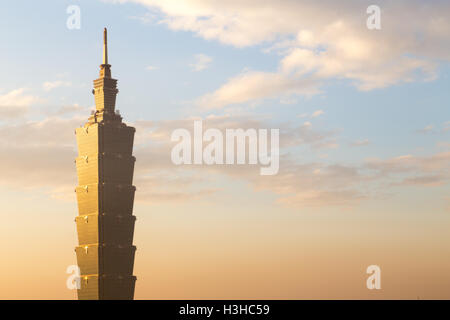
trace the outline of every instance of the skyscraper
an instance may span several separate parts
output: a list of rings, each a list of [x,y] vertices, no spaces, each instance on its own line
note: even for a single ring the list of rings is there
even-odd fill
[[[103,62],[100,67],[100,77],[94,81],[93,93],[95,97],[96,110],[90,116],[84,126],[76,129],[78,152],[76,163],[78,183],[76,191],[79,215],[75,218],[79,243],[75,250],[81,274],[81,287],[78,291],[78,299],[133,299],[136,277],[132,275],[136,247],[132,245],[134,228],[136,218],[132,215],[134,198],[136,188],[132,185],[135,159],[132,154],[135,129],[123,123],[119,112],[115,108],[117,90],[117,80],[111,78],[111,66],[108,62],[107,31],[105,27],[103,49]]]

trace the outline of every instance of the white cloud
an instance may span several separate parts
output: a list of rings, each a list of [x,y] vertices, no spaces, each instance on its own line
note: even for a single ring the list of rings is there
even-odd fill
[[[209,66],[213,59],[211,57],[204,54],[197,54],[193,57],[195,58],[195,62],[190,64],[189,65],[193,71],[197,71],[195,72],[201,71],[205,69]]]
[[[450,131],[450,121],[447,121],[443,123],[442,126],[435,126],[432,124],[427,125],[421,129],[420,129],[416,131],[417,133],[426,134],[432,133],[435,134],[444,134]]]
[[[415,176],[406,178],[399,182],[393,183],[394,186],[438,186],[443,184],[447,180],[445,177],[437,175],[422,175],[420,176]]]
[[[57,117],[50,117],[40,121],[24,121],[14,124],[7,123],[0,126],[0,162],[0,184],[22,189],[38,189],[52,197],[63,198],[71,198],[74,202],[73,189],[76,184],[76,173],[73,161],[76,157],[74,129],[84,122],[81,118],[64,119]]]
[[[443,132],[444,130],[444,132],[449,131],[450,131],[450,121],[446,121],[444,124]]]
[[[175,128],[193,129],[193,118],[180,120],[166,121],[140,121],[136,123],[135,155],[138,160],[135,171],[135,183],[139,190],[137,200],[151,203],[196,200],[206,201],[213,195],[220,196],[220,191],[216,186],[218,178],[223,177],[248,182],[257,191],[269,191],[276,195],[280,204],[296,207],[313,206],[352,206],[365,199],[376,196],[377,192],[385,192],[385,187],[414,186],[439,186],[450,181],[450,152],[444,152],[425,157],[409,155],[386,159],[372,159],[358,165],[331,164],[316,162],[303,162],[283,152],[290,147],[309,146],[312,150],[336,144],[334,133],[314,131],[311,125],[290,126],[286,124],[280,125],[280,145],[281,151],[279,175],[268,177],[259,176],[259,166],[174,166],[170,159],[170,153],[173,143],[170,139],[171,133]],[[0,125],[0,183],[19,188],[36,188],[44,190],[52,197],[75,200],[73,196],[73,188],[76,184],[76,170],[72,160],[76,157],[76,138],[73,133],[74,129],[85,122],[86,116],[69,118],[51,117],[38,121],[23,121],[18,124],[5,123]],[[231,128],[271,128],[270,124],[254,117],[213,116],[203,120],[204,130],[211,127],[220,129]]]
[[[416,132],[421,133],[423,133],[424,134],[433,132],[434,126],[430,124],[431,125],[428,125],[421,129]]]
[[[142,15],[130,16],[127,18],[140,21],[145,24],[149,24],[154,22],[157,21],[157,17],[154,13],[150,12],[146,12],[146,13]]]
[[[80,106],[79,104],[75,103],[76,104],[69,105],[65,105],[53,111],[47,112],[45,114],[53,116],[61,116],[70,114],[74,114],[89,115],[88,111],[94,107],[88,108],[90,107]]]
[[[26,113],[31,105],[39,100],[39,98],[34,96],[24,94],[25,90],[24,88],[20,88],[11,91],[3,95],[0,95],[0,116],[6,118],[12,118],[22,116]]]
[[[419,171],[427,173],[434,172],[439,172],[443,174],[450,169],[450,152],[442,152],[429,156],[419,157],[411,155],[404,155],[385,160],[375,159],[367,159],[367,168],[375,169],[385,174],[395,172],[399,173]]]
[[[251,94],[244,94],[246,82],[240,76],[236,76],[214,92],[205,97],[211,98],[211,105],[223,107],[229,104],[292,94],[303,95],[305,90],[302,86],[312,78],[318,88],[327,79],[347,80],[361,90],[370,90],[418,80],[430,81],[436,78],[438,65],[443,61],[450,61],[450,22],[447,18],[450,13],[450,3],[445,1],[424,2],[419,0],[403,0],[393,1],[381,0],[377,3],[382,9],[382,30],[372,31],[366,28],[366,9],[370,1],[351,0],[347,1],[277,0],[260,2],[256,0],[225,1],[191,0],[121,0],[120,2],[131,2],[143,4],[153,12],[159,12],[159,22],[165,24],[172,30],[190,31],[207,40],[214,40],[237,47],[263,45],[278,53],[281,57],[278,70],[272,72],[255,72],[262,84],[252,83]],[[263,93],[270,83],[278,84],[275,88]]]
[[[325,112],[322,110],[318,110],[314,112],[311,116],[312,118],[319,117],[319,116],[324,114]]]
[[[145,68],[147,71],[151,71],[159,69],[158,67],[154,66],[148,66]]]
[[[52,81],[54,82],[48,81],[47,81],[43,83],[43,87],[45,91],[50,91],[57,88],[62,87],[69,87],[72,85],[71,82],[58,80],[59,81]]]
[[[362,146],[366,146],[370,144],[370,141],[367,139],[361,139],[357,140],[351,143],[351,146],[357,147]]]
[[[279,96],[281,91],[285,97],[293,94],[312,95],[318,93],[317,83],[312,79],[301,79],[291,78],[283,74],[251,71],[246,71],[231,79],[221,87],[214,92],[205,95],[198,99],[197,103],[204,109],[219,109],[231,104],[244,103],[253,100],[261,100],[267,98],[275,98]]]

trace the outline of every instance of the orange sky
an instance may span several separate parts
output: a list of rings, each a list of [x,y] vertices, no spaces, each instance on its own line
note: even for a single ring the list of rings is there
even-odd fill
[[[267,201],[260,203],[254,202],[258,195],[224,206],[218,206],[216,201],[226,201],[226,196],[232,196],[233,190],[227,189],[222,199],[213,198],[208,201],[193,201],[186,212],[186,205],[149,205],[137,203],[135,213],[138,218],[135,233],[135,243],[138,249],[135,264],[137,279],[135,299],[322,299],[399,298],[444,299],[450,297],[450,276],[447,271],[450,265],[447,227],[450,217],[444,212],[421,218],[407,218],[416,215],[413,207],[405,206],[402,212],[381,212],[368,207],[334,212],[323,210],[294,210],[277,207]],[[75,226],[73,222],[76,203],[38,200],[34,212],[22,212],[27,204],[18,204],[7,217],[9,221],[0,226],[2,263],[0,269],[2,288],[0,292],[0,299],[72,299],[76,294],[65,287],[67,266],[76,262],[73,248],[76,244]],[[366,267],[373,264],[380,265],[382,273],[382,291],[366,289]],[[371,214],[370,220],[362,213]]]

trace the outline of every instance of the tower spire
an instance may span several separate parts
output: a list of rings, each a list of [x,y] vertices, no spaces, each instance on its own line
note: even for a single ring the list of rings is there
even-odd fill
[[[108,62],[108,56],[107,37],[107,29],[105,26],[103,34],[103,60],[101,65],[100,66],[100,78],[111,78],[111,66]]]
[[[107,28],[104,28],[103,39],[103,64],[106,65],[108,64],[108,56],[107,39]]]
[[[111,66],[108,62],[107,34],[107,29],[104,27],[103,38],[103,62],[100,66],[99,78],[94,81],[94,88],[93,93],[95,97],[96,109],[100,112],[106,111],[106,112],[111,114],[113,118],[115,117],[114,113],[115,107],[116,96],[118,92],[117,87],[117,80],[111,77]]]

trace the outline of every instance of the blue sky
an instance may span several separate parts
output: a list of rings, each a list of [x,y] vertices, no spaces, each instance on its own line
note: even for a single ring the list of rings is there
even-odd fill
[[[163,24],[157,24],[158,12],[150,11],[156,17],[145,24],[136,17],[146,17],[146,10],[139,4],[107,4],[97,1],[46,1],[38,3],[18,0],[14,5],[3,3],[1,36],[6,47],[0,54],[0,66],[7,78],[2,79],[0,86],[4,92],[23,86],[45,99],[45,107],[58,108],[61,103],[91,106],[93,97],[89,95],[92,79],[96,77],[97,68],[101,58],[101,29],[106,25],[110,31],[110,59],[113,66],[113,73],[119,80],[120,94],[118,98],[119,107],[130,121],[142,119],[164,120],[193,115],[203,116],[209,114],[197,111],[193,105],[195,99],[218,88],[229,79],[246,69],[270,72],[276,71],[279,58],[278,54],[262,52],[268,45],[260,44],[252,47],[238,48],[215,41],[203,39],[191,32],[170,30]],[[396,85],[367,92],[361,92],[348,81],[330,79],[322,89],[322,94],[306,98],[301,97],[293,104],[286,105],[273,98],[263,102],[249,112],[268,115],[275,121],[303,121],[296,116],[306,113],[311,113],[320,109],[326,113],[316,121],[318,126],[342,130],[341,136],[350,142],[360,139],[369,139],[379,156],[401,155],[418,146],[432,152],[437,135],[421,135],[415,132],[429,125],[439,128],[448,120],[448,109],[445,104],[449,99],[449,86],[448,67],[444,64],[438,69],[438,78],[430,82],[420,81]],[[81,30],[68,30],[65,25],[68,14],[62,14],[71,3],[81,6]],[[194,73],[188,65],[195,62],[195,54],[206,54],[213,59],[208,68]],[[42,93],[42,82],[58,80],[72,82],[71,86]],[[154,66],[155,70],[145,70],[149,66]]]

